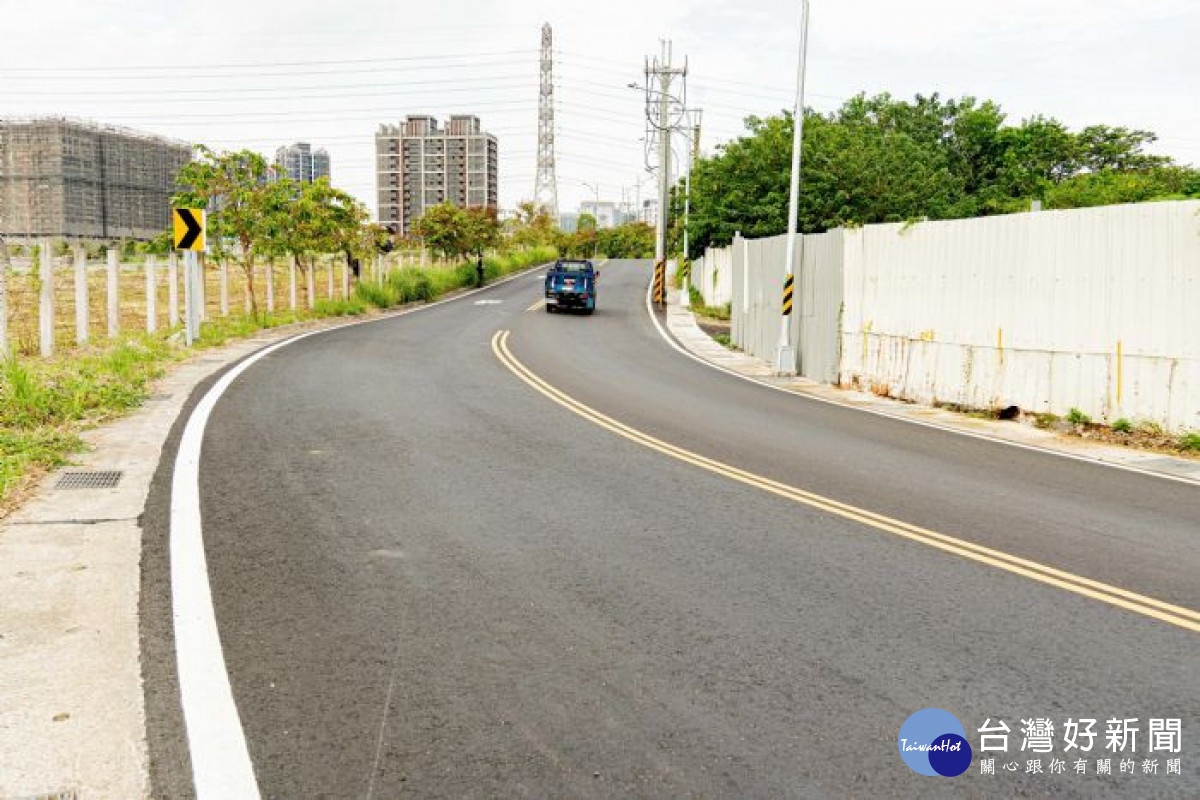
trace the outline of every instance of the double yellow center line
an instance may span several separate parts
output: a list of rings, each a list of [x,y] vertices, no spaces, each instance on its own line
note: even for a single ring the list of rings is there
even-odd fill
[[[497,331],[492,340],[492,349],[499,360],[521,380],[557,404],[609,431],[663,454],[705,470],[793,501],[924,545],[1152,618],[1195,632],[1200,632],[1200,612],[1158,600],[1036,562],[917,526],[770,479],[706,457],[655,438],[599,412],[557,389],[531,371],[512,354],[507,343],[510,331]]]

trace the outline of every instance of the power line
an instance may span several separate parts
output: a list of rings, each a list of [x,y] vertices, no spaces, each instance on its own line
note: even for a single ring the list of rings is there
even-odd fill
[[[220,98],[210,99],[226,99],[230,93],[279,91],[285,89],[290,92],[300,92],[326,89],[334,91],[349,89],[371,88],[390,89],[396,92],[406,91],[405,87],[390,82],[386,83],[339,83],[302,86],[212,87],[191,89],[170,87],[148,91],[144,89],[131,89],[92,91],[5,90],[5,96],[53,96],[94,98],[98,96],[132,95],[162,102],[155,97],[155,92],[162,94],[167,99],[180,95],[211,94],[222,94]],[[530,74],[508,74],[479,78],[451,78],[440,80],[424,80],[411,82],[419,86],[453,84],[460,85],[465,83],[495,85],[498,81],[519,80],[529,84]],[[179,102],[193,102],[207,98],[181,98]]]
[[[285,62],[252,62],[229,64],[210,63],[204,64],[175,64],[69,67],[5,67],[5,73],[49,73],[80,72],[93,73],[98,71],[131,70],[146,71],[150,70],[181,71],[204,69],[251,69],[271,67],[319,66],[431,61],[461,58],[536,54],[538,49],[517,49],[502,51],[412,56],[397,56],[355,59],[295,61]]]
[[[408,67],[401,66],[385,67],[363,67],[341,70],[289,70],[285,72],[229,73],[184,75],[172,74],[138,74],[117,76],[104,74],[84,74],[76,75],[42,74],[28,76],[8,75],[9,70],[1,69],[6,75],[6,80],[19,81],[67,81],[76,82],[90,80],[109,82],[153,80],[158,81],[201,80],[241,80],[246,78],[267,77],[292,78],[297,76],[379,74],[383,73],[404,74],[411,72],[436,71],[528,64],[528,59],[507,59],[459,63],[419,65]]]

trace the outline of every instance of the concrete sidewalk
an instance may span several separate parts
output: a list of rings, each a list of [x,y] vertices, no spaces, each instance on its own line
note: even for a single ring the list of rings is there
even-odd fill
[[[710,364],[771,386],[819,400],[967,434],[1123,467],[1200,485],[1200,461],[1091,441],[1018,422],[976,418],[947,410],[908,403],[859,391],[844,389],[803,378],[775,377],[773,367],[762,359],[724,347],[701,329],[690,309],[682,304],[682,292],[672,289],[668,292],[667,329],[686,350]]]

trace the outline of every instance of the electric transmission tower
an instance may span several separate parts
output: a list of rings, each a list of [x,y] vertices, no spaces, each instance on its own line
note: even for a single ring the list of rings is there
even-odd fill
[[[555,223],[558,219],[557,188],[555,170],[554,132],[553,77],[552,28],[548,22],[542,26],[541,46],[538,139],[538,157],[534,196],[534,203],[548,210]]]

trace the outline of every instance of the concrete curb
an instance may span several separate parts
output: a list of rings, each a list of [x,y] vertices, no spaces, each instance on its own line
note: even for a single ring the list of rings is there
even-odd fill
[[[683,305],[680,291],[672,289],[668,294],[666,325],[670,333],[685,350],[711,365],[763,384],[818,400],[963,434],[1090,461],[1184,483],[1200,485],[1200,462],[1159,453],[1115,446],[1067,436],[1018,423],[976,418],[946,410],[903,402],[858,391],[844,389],[803,378],[783,378],[775,376],[771,365],[759,358],[723,347],[700,328],[691,310]]]

